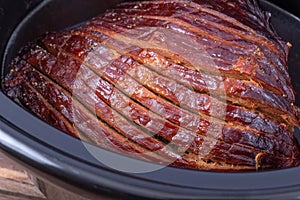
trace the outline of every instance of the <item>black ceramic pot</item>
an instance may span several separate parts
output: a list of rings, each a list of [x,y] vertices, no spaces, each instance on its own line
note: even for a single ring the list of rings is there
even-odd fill
[[[282,170],[252,173],[220,173],[189,170],[167,167],[150,173],[127,173],[114,170],[95,159],[81,142],[49,126],[21,108],[5,96],[1,90],[0,95],[0,148],[13,158],[25,166],[38,177],[82,195],[86,195],[92,198],[101,199],[100,195],[106,194],[110,196],[120,197],[124,199],[129,198],[183,199],[232,198],[239,199],[243,198],[288,199],[300,197],[300,167]],[[19,48],[27,42],[47,31],[60,29],[80,22],[94,16],[117,3],[118,0],[43,0],[22,1],[0,0],[0,44],[1,80],[7,72],[8,64]],[[294,44],[290,57],[290,71],[297,94],[297,104],[300,105],[300,50],[300,19],[269,2],[261,0],[262,7],[273,14],[272,22],[279,33],[285,40]],[[124,162],[132,162],[145,167],[150,164],[126,158],[104,150],[96,149],[110,158],[119,160],[121,165]],[[275,1],[285,8],[290,8],[292,12],[300,15],[299,1]],[[299,131],[295,133],[300,136]]]

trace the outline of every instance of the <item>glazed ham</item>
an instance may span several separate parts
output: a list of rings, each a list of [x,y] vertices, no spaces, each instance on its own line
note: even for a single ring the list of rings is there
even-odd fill
[[[256,0],[234,1],[216,0],[163,0],[152,1],[130,2],[123,3],[99,16],[77,27],[59,32],[48,33],[42,38],[22,49],[11,65],[11,70],[4,80],[4,90],[7,95],[53,126],[84,141],[115,152],[143,160],[185,168],[219,171],[244,171],[287,168],[300,165],[299,145],[294,135],[294,127],[300,127],[299,111],[295,105],[295,96],[288,72],[287,61],[290,44],[282,41],[275,32],[269,22],[270,14],[261,11]]]

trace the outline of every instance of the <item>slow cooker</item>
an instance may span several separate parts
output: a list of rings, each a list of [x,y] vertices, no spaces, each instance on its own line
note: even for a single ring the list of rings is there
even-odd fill
[[[221,199],[225,198],[234,199],[300,199],[300,167],[281,170],[259,172],[233,173],[209,172],[166,167],[153,172],[141,173],[132,173],[117,171],[98,161],[87,151],[86,146],[99,152],[111,159],[119,160],[120,165],[127,162],[135,163],[136,166],[147,167],[152,164],[132,159],[86,144],[50,126],[37,118],[13,102],[0,91],[0,149],[23,166],[39,179],[82,196],[93,199],[113,198],[120,199]],[[16,1],[6,0],[0,0],[0,44],[1,82],[8,69],[8,65],[12,58],[16,54],[20,47],[47,31],[57,30],[77,24],[92,17],[117,4],[121,0],[20,0]],[[300,20],[296,15],[300,16],[300,2],[296,0],[288,0],[284,1],[276,0],[272,1],[260,0],[261,6],[266,10],[272,13],[272,22],[279,35],[285,40],[293,44],[289,62],[289,69],[297,95],[297,105],[300,106]],[[300,131],[296,129],[295,134],[300,136]]]

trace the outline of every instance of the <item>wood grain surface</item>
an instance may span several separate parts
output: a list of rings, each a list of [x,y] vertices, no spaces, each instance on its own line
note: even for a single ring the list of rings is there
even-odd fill
[[[34,178],[29,175],[21,166],[11,160],[6,156],[0,152],[0,200],[37,200],[41,200],[46,199],[45,195],[41,192],[39,188],[36,184]]]
[[[60,188],[54,185],[35,178],[26,171],[22,166],[15,162],[10,159],[0,151],[0,200],[88,200],[88,198],[84,197],[66,190],[64,188]],[[114,198],[102,195],[94,199],[101,200],[119,200],[116,198]]]

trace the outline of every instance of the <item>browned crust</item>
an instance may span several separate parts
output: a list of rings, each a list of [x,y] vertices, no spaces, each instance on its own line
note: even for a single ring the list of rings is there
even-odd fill
[[[11,71],[4,80],[4,92],[19,103],[53,126],[75,137],[107,149],[145,160],[165,164],[169,159],[174,160],[173,166],[219,171],[242,171],[292,167],[300,164],[300,155],[299,146],[292,132],[294,126],[299,126],[299,109],[294,106],[295,96],[287,69],[288,45],[279,38],[269,24],[269,16],[260,10],[255,0],[237,1],[214,0],[168,1],[148,1],[124,3],[91,20],[78,28],[58,33],[47,34],[37,45],[27,46],[12,64]],[[184,56],[167,49],[156,48],[147,38],[155,36],[159,31],[139,35],[138,29],[144,27],[161,28],[176,34],[181,33],[183,37],[193,38],[196,46],[204,46],[207,53],[202,59],[201,68],[197,67]],[[213,60],[214,66],[207,62],[205,56]],[[186,96],[193,96],[196,102],[191,102]],[[214,84],[206,85],[208,79]],[[162,125],[161,130],[156,130],[158,125]],[[79,115],[79,120],[73,117]],[[206,149],[210,150],[205,154]]]

